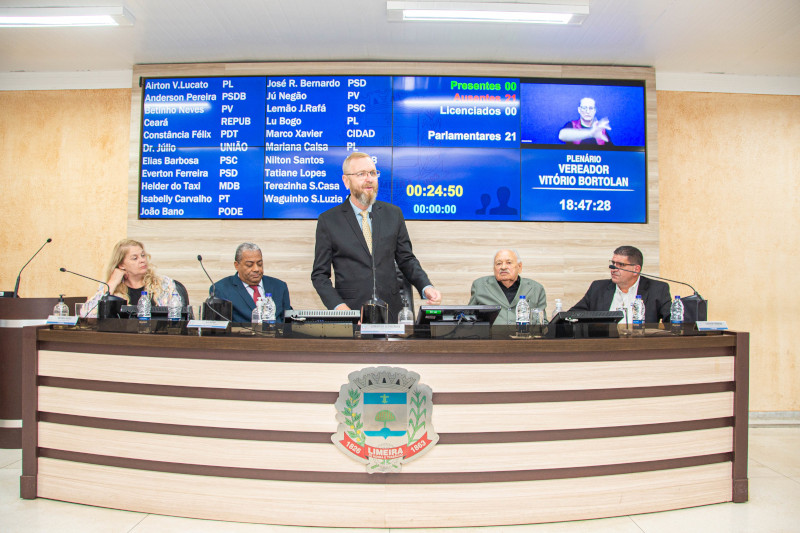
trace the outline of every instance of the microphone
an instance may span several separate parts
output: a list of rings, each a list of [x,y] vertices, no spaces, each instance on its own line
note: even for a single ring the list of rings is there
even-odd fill
[[[210,277],[203,264],[202,259],[202,257],[199,253],[197,256],[197,260],[198,260],[202,269],[211,283],[211,294],[210,299],[214,299],[215,295],[215,285],[213,281]]]
[[[94,281],[106,286],[107,294],[103,296],[106,298],[110,293],[110,286],[105,282],[74,272],[70,271],[63,267],[62,266],[59,270],[62,272],[70,273],[89,280]]]
[[[26,268],[29,263],[33,260],[44,247],[48,243],[52,242],[52,238],[48,238],[30,259],[25,264],[20,271],[17,277],[13,293],[15,298],[19,298],[18,288],[19,288],[21,276],[22,271]]]
[[[210,311],[219,317],[226,321],[232,321],[232,303],[227,300],[216,298],[215,293],[215,284],[205,268],[202,261],[202,256],[198,253],[197,258],[203,271],[211,283],[211,294],[204,302],[200,319],[206,319],[206,310]]]
[[[693,296],[697,296],[699,299],[704,300],[694,287],[687,283],[658,276],[650,274],[645,274],[645,273],[614,266],[615,265],[609,265],[609,269],[614,270],[619,270],[638,274],[647,277],[661,280],[679,284],[687,286],[693,290]]]
[[[376,269],[375,264],[374,253],[371,253],[372,271],[373,283],[373,287],[372,300],[378,300],[377,294],[376,281]],[[372,213],[370,210],[369,215],[370,221],[372,221]],[[374,245],[374,236],[372,239]],[[370,233],[372,237],[372,233],[370,232]]]
[[[98,307],[98,318],[110,318],[110,315],[118,314],[122,304],[123,300],[122,298],[110,295],[110,287],[107,283],[100,280],[89,277],[85,275],[74,272],[62,267],[58,270],[62,272],[69,273],[101,284],[106,287],[106,292],[95,305],[95,306],[83,312],[83,316],[87,316],[96,307]],[[111,298],[115,299],[111,302],[108,302]],[[116,311],[115,311],[111,308],[116,308]]]
[[[376,270],[374,254],[374,247],[371,256],[372,266],[373,288],[372,298],[363,304],[361,310],[361,324],[384,324],[388,323],[388,304],[377,296],[376,279]],[[373,217],[372,212],[369,212],[370,221]],[[361,224],[369,223],[366,219]],[[373,246],[374,244],[374,236],[373,238]]]
[[[687,283],[658,276],[623,268],[610,264],[608,269],[615,270],[619,270],[638,274],[647,277],[684,285],[688,287],[693,291],[693,295],[681,299],[685,304],[685,314],[684,318],[686,322],[707,321],[707,300],[702,297],[693,286]]]

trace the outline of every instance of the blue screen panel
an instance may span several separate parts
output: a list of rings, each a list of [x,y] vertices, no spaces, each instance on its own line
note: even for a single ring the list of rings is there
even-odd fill
[[[643,82],[610,80],[556,80],[458,76],[263,76],[143,79],[139,219],[314,219],[322,212],[344,201],[348,193],[342,180],[342,161],[354,151],[370,153],[381,173],[378,198],[399,205],[408,220],[470,220],[646,223],[647,217],[645,91]],[[585,135],[581,116],[590,106],[596,119],[608,118],[607,142],[596,142],[596,127],[590,144],[574,144],[574,129]],[[568,143],[558,140],[564,129],[573,134]]]

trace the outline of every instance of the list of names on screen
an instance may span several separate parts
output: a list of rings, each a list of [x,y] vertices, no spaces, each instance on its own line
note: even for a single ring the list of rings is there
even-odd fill
[[[645,223],[647,219],[647,175],[645,107],[645,87],[643,81],[538,79],[443,76],[270,76],[143,79],[139,211],[141,219],[315,219],[321,212],[344,201],[348,193],[342,179],[342,161],[355,150],[370,154],[381,174],[378,199],[398,205],[409,220],[468,220]]]

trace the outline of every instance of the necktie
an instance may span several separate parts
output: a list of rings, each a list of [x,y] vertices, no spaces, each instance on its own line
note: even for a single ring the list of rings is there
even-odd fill
[[[373,245],[372,240],[372,234],[369,222],[369,214],[367,210],[360,211],[362,218],[362,231],[371,255],[372,253],[372,249]]]
[[[259,297],[261,296],[259,290],[259,285],[250,285],[250,287],[253,291],[253,297],[254,303],[258,304],[257,303]]]

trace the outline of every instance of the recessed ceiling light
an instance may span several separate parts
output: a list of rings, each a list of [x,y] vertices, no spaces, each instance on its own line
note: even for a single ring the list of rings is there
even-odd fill
[[[389,0],[387,4],[387,20],[392,21],[442,21],[512,23],[522,23],[580,25],[589,13],[589,5],[576,5],[532,3],[445,2],[397,1]]]

